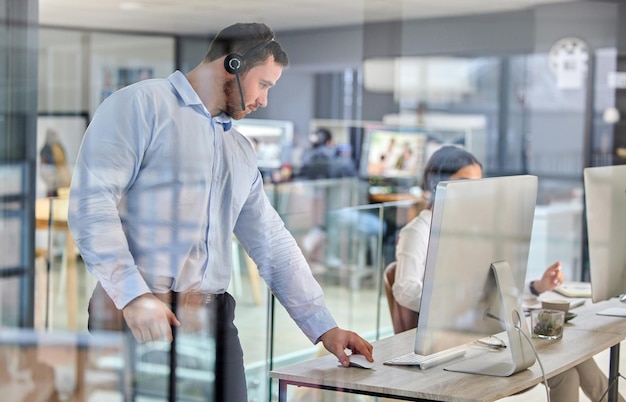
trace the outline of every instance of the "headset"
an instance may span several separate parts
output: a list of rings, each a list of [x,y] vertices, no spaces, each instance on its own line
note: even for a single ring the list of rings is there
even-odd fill
[[[260,43],[262,44],[257,45],[244,54],[242,55],[236,53],[232,53],[226,56],[224,60],[224,67],[227,72],[235,75],[241,99],[241,107],[245,112],[245,105],[242,88],[241,86],[239,72],[243,66],[243,62],[248,58],[261,51],[267,46],[276,40],[272,37],[270,40]]]
[[[231,74],[238,74],[242,67],[245,60],[257,53],[261,51],[267,46],[276,40],[272,37],[270,40],[263,42],[256,46],[251,49],[243,55],[235,53],[230,54],[225,58],[224,62],[224,66],[227,72]]]

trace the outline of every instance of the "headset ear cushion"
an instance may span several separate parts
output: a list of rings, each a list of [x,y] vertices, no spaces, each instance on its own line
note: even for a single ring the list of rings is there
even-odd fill
[[[243,60],[241,56],[237,54],[233,53],[234,54],[229,54],[224,60],[224,67],[227,72],[231,74],[237,74],[243,63]]]

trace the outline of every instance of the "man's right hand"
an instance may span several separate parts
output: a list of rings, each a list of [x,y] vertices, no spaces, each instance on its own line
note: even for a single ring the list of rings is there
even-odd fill
[[[126,322],[138,342],[143,343],[154,341],[161,341],[165,340],[171,342],[173,338],[171,328],[172,325],[177,326],[181,324],[168,306],[151,293],[147,293],[135,298],[122,309],[123,315]]]

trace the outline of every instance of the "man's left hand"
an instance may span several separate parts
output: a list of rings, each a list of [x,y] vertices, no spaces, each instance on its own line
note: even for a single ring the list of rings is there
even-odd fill
[[[373,346],[354,332],[341,329],[337,327],[328,331],[321,336],[320,339],[327,350],[336,356],[344,367],[348,367],[350,363],[349,356],[345,353],[345,349],[350,349],[353,354],[362,354],[368,361],[373,362]]]

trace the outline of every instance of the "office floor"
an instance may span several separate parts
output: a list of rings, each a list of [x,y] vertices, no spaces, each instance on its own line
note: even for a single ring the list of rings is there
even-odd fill
[[[377,313],[379,307],[382,332],[381,337],[390,336],[391,326],[385,300],[378,306],[379,291],[374,280],[366,278],[358,289],[352,289],[347,281],[336,275],[318,274],[319,278],[323,285],[329,307],[342,327],[353,329],[371,339],[375,336]],[[237,299],[238,304],[236,321],[239,329],[247,364],[252,367],[266,356],[267,339],[265,337],[268,311],[267,304],[267,290],[262,282],[261,303],[254,299],[249,276],[242,274],[237,288],[230,289]],[[274,353],[284,364],[288,364],[291,360],[325,353],[321,347],[312,345],[294,324],[281,307],[277,307],[273,327],[277,338],[274,344]],[[62,283],[65,274],[59,269],[60,263],[51,267],[52,276],[51,287],[51,306],[49,319],[54,329],[62,330],[66,328],[66,310],[64,292],[68,291]],[[333,402],[363,402],[376,400],[367,397],[316,390],[298,389],[290,394],[290,401]],[[79,268],[79,283],[81,288],[78,294],[79,305],[78,320],[79,330],[86,330],[86,305],[93,282],[80,263]],[[108,385],[89,393],[88,402],[115,402],[124,400],[119,393],[110,389],[111,377],[102,382]],[[502,399],[507,402],[546,402],[545,388],[540,385],[522,394]],[[596,356],[599,366],[606,372],[608,368],[608,350]],[[142,396],[137,396],[136,402],[157,402],[165,399]],[[265,400],[253,388],[250,400],[261,402]],[[67,368],[62,367],[56,370],[58,375],[67,375]],[[626,367],[626,353],[622,353],[620,361],[624,362],[620,367]],[[620,389],[626,390],[626,381],[620,378]],[[591,402],[581,392],[579,402]],[[261,365],[257,371],[265,373],[267,368]],[[323,273],[321,267],[314,267],[314,272]]]

